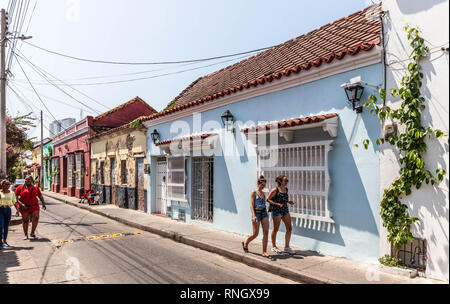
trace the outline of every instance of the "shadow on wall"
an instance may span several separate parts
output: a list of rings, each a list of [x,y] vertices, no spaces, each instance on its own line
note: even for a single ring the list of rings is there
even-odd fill
[[[333,170],[330,170],[330,177],[332,181],[329,193],[329,207],[334,216],[336,223],[329,227],[329,224],[322,223],[320,226],[316,223],[311,223],[308,221],[293,219],[293,235],[297,235],[341,246],[347,246],[341,234],[341,224],[357,231],[365,231],[377,236],[379,235],[378,224],[376,220],[376,216],[370,205],[369,199],[356,164],[351,150],[349,141],[337,139],[333,144],[334,148],[329,155],[329,163],[339,164],[339,168],[345,168],[345,176],[354,177],[350,182],[344,178],[337,178]],[[373,128],[367,124],[375,124],[377,121],[369,118],[365,114],[362,119],[357,119],[354,123],[359,124],[363,121],[367,129],[373,130],[369,132],[369,137],[372,142],[376,142],[378,128]],[[340,122],[338,134],[345,134],[342,125]],[[280,231],[285,232],[284,225],[281,225]],[[375,152],[379,148],[374,144]],[[339,197],[339,200],[335,200],[334,197]],[[318,248],[310,248],[315,251]],[[378,207],[374,212],[378,212]]]
[[[427,1],[419,0],[397,0],[398,6],[400,11],[404,14],[414,14],[431,9],[434,6],[446,1],[447,0],[425,0]]]
[[[427,238],[429,258],[427,262],[427,272],[444,274],[448,279],[448,262],[449,252],[448,241],[448,224],[449,219],[448,212],[448,195],[449,181],[448,177],[442,182],[440,187],[423,184],[422,188],[418,190],[413,188],[412,194],[403,200],[409,206],[410,214],[415,217],[422,219],[414,225],[412,230],[414,235],[423,238]],[[422,63],[424,76],[423,80],[422,95],[425,99],[426,108],[422,114],[423,125],[427,128],[429,126],[447,126],[444,132],[448,132],[448,112],[434,96],[429,87],[432,77],[436,78],[437,72],[432,61],[426,60]],[[449,148],[448,142],[442,142],[433,137],[427,140],[427,151],[425,155],[425,165],[433,174],[437,168],[443,168],[447,170],[448,159],[446,163],[444,155],[448,156]],[[394,86],[401,81],[401,73],[406,70],[408,62],[404,62],[400,65],[396,65],[388,69],[388,83]],[[395,147],[385,144],[382,150],[392,150],[396,162],[399,163],[399,156]],[[431,7],[432,5],[443,1],[424,1],[420,4]],[[396,97],[394,104],[400,105],[401,101]],[[445,237],[437,240],[436,235]],[[425,218],[427,223],[422,222]],[[435,255],[430,258],[430,254]],[[431,253],[430,248],[435,254]],[[398,176],[398,172],[394,173]],[[446,188],[446,192],[442,190]],[[392,98],[388,92],[390,98]]]
[[[428,251],[427,272],[441,274],[448,278],[449,274],[449,270],[448,266],[449,260],[449,247],[448,226],[446,228],[445,223],[448,225],[449,217],[448,205],[446,192],[440,187],[428,185],[419,190],[414,190],[412,195],[408,198],[408,204],[411,216],[417,216],[421,221],[416,222],[412,230],[414,235],[422,238],[426,238],[428,246],[427,251]],[[442,183],[448,188],[449,180],[447,177]],[[428,217],[432,220],[422,221]]]
[[[234,214],[238,214],[235,198],[233,194],[232,178],[227,167],[224,156],[214,157],[215,167],[224,169],[222,170],[214,170],[214,174],[213,181],[214,179],[214,184],[221,183],[218,188],[215,184],[213,194],[214,198],[214,207]],[[219,188],[223,193],[218,193]]]

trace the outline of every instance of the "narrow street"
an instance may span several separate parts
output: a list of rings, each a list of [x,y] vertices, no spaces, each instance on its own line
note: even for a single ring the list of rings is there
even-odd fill
[[[5,249],[0,252],[0,284],[30,283],[35,284],[56,283],[161,284],[248,284],[289,284],[295,282],[224,258],[220,256],[169,240],[156,235],[134,229],[108,219],[68,205],[63,204],[47,197],[47,211],[41,211],[41,219],[37,233],[39,240],[27,241],[23,239],[22,226],[13,226],[10,230],[9,243],[16,248]],[[79,264],[79,280],[78,278],[76,264]],[[57,241],[67,241],[59,246]],[[96,237],[102,234],[103,238]]]

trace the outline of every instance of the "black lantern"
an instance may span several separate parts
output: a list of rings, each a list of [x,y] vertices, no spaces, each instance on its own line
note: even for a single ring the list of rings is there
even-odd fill
[[[232,113],[228,110],[224,112],[224,113],[221,117],[225,127],[227,131],[234,132],[234,125],[233,127],[234,121],[234,117]]]
[[[348,100],[352,105],[353,106],[353,110],[357,113],[361,113],[363,112],[363,108],[362,106],[358,106],[360,102],[365,90],[363,86],[359,84],[351,84],[346,86],[345,85],[345,89]]]
[[[151,133],[152,142],[153,141],[155,145],[156,143],[156,142],[160,140],[160,135],[156,129]]]

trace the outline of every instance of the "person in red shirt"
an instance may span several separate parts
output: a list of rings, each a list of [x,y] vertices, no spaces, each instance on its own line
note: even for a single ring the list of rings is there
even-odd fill
[[[18,201],[19,210],[22,215],[23,223],[23,229],[25,236],[24,240],[28,240],[28,229],[30,218],[32,218],[32,228],[30,236],[34,240],[36,237],[35,232],[39,221],[40,209],[39,205],[38,198],[41,200],[43,209],[46,210],[46,205],[43,197],[41,192],[39,188],[33,185],[33,180],[31,176],[28,176],[25,180],[25,185],[21,185],[15,190],[15,194]]]

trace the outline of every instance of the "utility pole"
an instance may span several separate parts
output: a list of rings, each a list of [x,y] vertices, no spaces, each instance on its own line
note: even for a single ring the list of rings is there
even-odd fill
[[[20,150],[20,165],[21,175],[20,175],[21,177],[19,178],[24,179],[23,169],[24,171],[23,164],[23,152],[21,147]]]
[[[6,62],[6,58],[5,54],[7,39],[7,24],[6,13],[5,9],[1,9],[1,54],[0,63],[1,67],[0,76],[0,91],[1,89],[0,98],[0,137],[0,178],[6,178],[7,168],[6,143]]]
[[[44,175],[44,148],[43,129],[43,111],[40,112],[41,122],[41,161],[40,180],[40,186],[41,190],[44,190],[43,184],[44,186],[44,179],[43,181]]]

